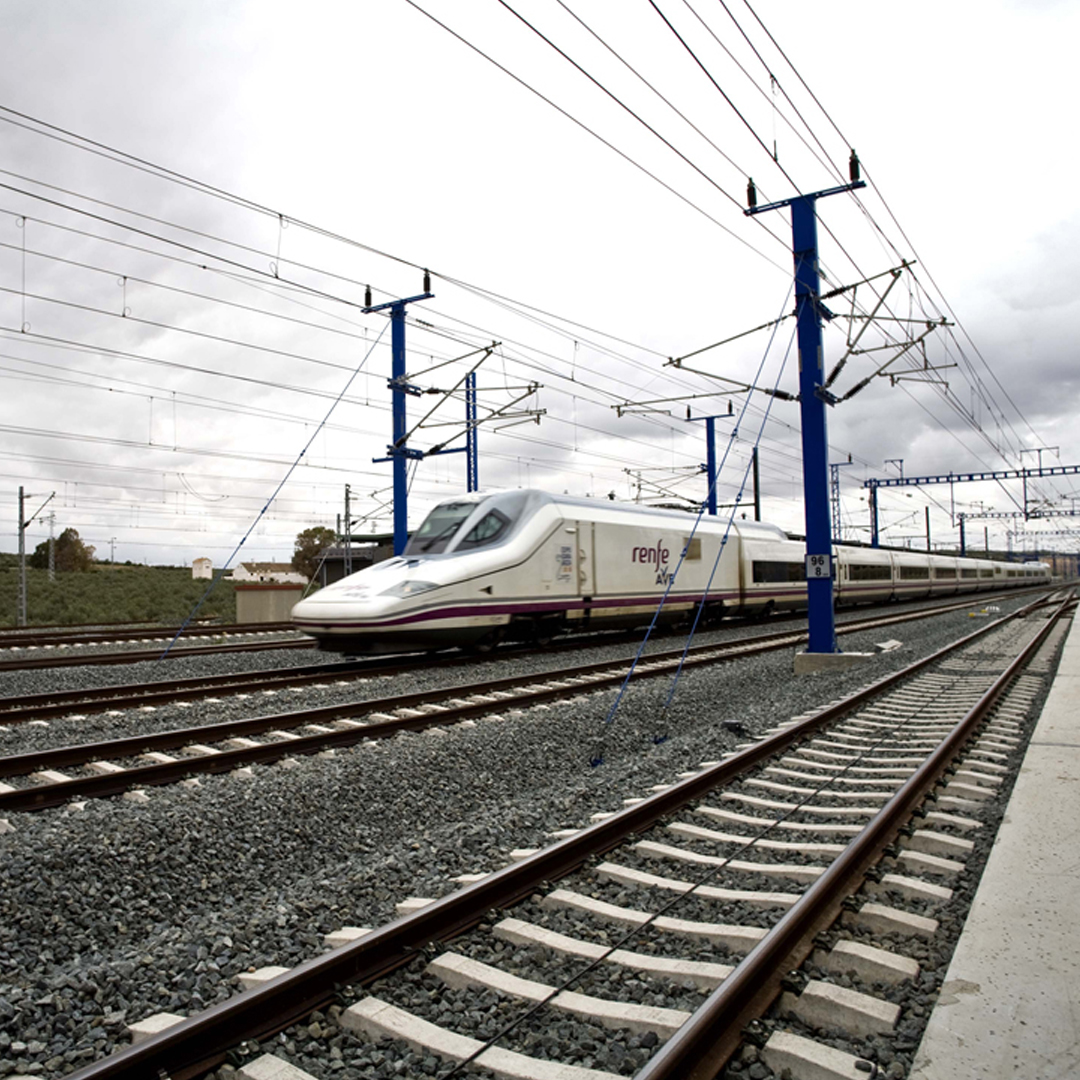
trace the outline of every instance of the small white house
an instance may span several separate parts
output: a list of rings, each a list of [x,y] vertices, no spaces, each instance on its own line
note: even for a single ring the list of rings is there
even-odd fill
[[[201,557],[194,560],[192,564],[192,579],[211,579],[213,575],[213,570],[212,559],[205,557]]]
[[[253,583],[258,582],[284,584],[307,584],[307,577],[293,569],[290,563],[256,562],[245,562],[237,565],[229,576],[231,580],[241,583]]]

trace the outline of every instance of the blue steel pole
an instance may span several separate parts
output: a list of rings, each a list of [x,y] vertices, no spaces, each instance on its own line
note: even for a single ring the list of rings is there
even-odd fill
[[[706,465],[708,482],[707,511],[710,516],[716,516],[718,511],[716,486],[717,478],[716,446],[715,439],[715,417],[706,417],[707,460]]]
[[[800,396],[804,484],[804,499],[808,577],[808,653],[833,653],[837,651],[833,608],[832,551],[829,504],[827,427],[824,401],[817,393],[824,384],[822,332],[818,304],[819,288],[816,201],[814,197],[802,196],[791,201],[798,348],[800,365]],[[814,576],[810,570],[815,556],[824,557],[822,576]]]
[[[476,426],[477,416],[476,372],[471,372],[466,378],[466,389],[465,394],[467,431],[466,436],[466,454],[467,492],[474,492],[479,490],[478,470],[478,451]]]
[[[871,523],[871,547],[875,548],[879,547],[878,501],[878,489],[876,485],[869,486],[869,499]]]
[[[392,355],[392,376],[391,381],[392,401],[393,533],[393,549],[396,556],[403,552],[408,540],[407,509],[407,475],[408,461],[404,444],[407,428],[405,377],[406,373],[405,330],[405,302],[398,302],[391,305]]]

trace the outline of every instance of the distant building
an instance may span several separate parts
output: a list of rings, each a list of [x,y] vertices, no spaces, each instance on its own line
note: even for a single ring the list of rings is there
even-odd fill
[[[368,534],[362,538],[354,537],[350,546],[349,554],[353,573],[392,557],[393,553],[393,534],[373,535]],[[324,549],[320,554],[320,564],[318,572],[319,585],[324,587],[346,576],[346,547],[340,543]]]
[[[308,578],[293,569],[290,563],[256,562],[245,562],[237,565],[229,576],[230,580],[240,583],[269,583],[306,585]]]
[[[194,560],[192,564],[192,579],[211,579],[213,575],[213,568],[212,559],[205,557],[201,557]]]

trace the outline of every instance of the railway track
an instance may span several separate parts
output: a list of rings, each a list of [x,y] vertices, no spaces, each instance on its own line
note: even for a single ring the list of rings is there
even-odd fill
[[[113,653],[101,653],[83,652],[76,655],[52,655],[32,658],[24,657],[0,661],[0,672],[7,672],[91,665],[116,665],[187,657],[246,652],[256,652],[286,649],[307,650],[316,648],[316,643],[291,630],[287,631],[249,631],[243,636],[252,638],[264,633],[291,633],[290,637],[264,641],[247,640],[240,642],[180,646],[172,648],[165,657],[163,646],[152,650],[131,650]]]
[[[182,628],[178,626],[114,624],[102,626],[70,627],[34,627],[0,630],[0,650],[93,645],[105,645],[129,641],[160,641],[167,644]],[[182,630],[182,637],[187,638],[231,635],[293,630],[290,622],[260,623],[256,628],[250,624],[192,624]]]
[[[242,624],[213,628],[200,628],[196,636],[242,635],[249,638],[268,633],[289,634],[288,638],[265,642],[243,642],[174,647],[169,651],[167,659],[251,651],[269,651],[283,649],[316,649],[316,643],[293,630],[291,623],[278,624],[259,624],[257,628]],[[115,653],[97,652],[80,652],[75,655],[55,655],[0,659],[0,673],[5,672],[79,666],[90,664],[112,665],[163,660],[163,649],[127,650]],[[968,593],[958,606],[991,603],[1041,590],[1009,590],[998,594]],[[136,636],[128,640],[156,640],[166,644],[173,635],[155,636],[135,632]],[[76,641],[69,644],[76,649],[91,648],[104,642]],[[801,614],[772,616],[770,621],[805,618]],[[753,618],[729,620],[735,626],[753,622]],[[637,640],[640,633],[632,632],[624,636],[626,640]],[[0,650],[16,648],[11,645],[4,645],[0,634]],[[41,646],[49,649],[64,647],[60,645]]]
[[[639,1080],[715,1076],[732,1054],[798,1076],[828,1060],[845,1075],[873,1075],[882,1043],[901,1021],[905,988],[918,979],[917,947],[939,932],[935,917],[965,874],[984,806],[1020,754],[1027,707],[1037,696],[1067,599],[1043,619],[1030,606],[811,715],[783,722],[765,737],[700,770],[536,851],[516,851],[513,864],[492,874],[471,877],[443,899],[414,898],[401,904],[402,918],[378,929],[342,928],[327,944],[340,946],[295,968],[250,973],[248,990],[72,1075],[71,1080],[134,1080],[163,1071],[175,1080],[196,1076],[230,1057],[242,1080],[268,1076],[281,1064],[266,1053],[268,1037],[282,1031],[281,1047],[303,1043],[308,1057],[380,1039],[380,1059],[399,1074],[445,1075],[471,1062],[499,1076],[607,1080],[633,1071]],[[743,1033],[783,990],[783,996],[748,1055]],[[830,1047],[839,1029],[853,1052]]]
[[[52,690],[36,694],[0,697],[0,724],[10,725],[64,716],[72,713],[89,714],[195,700],[209,695],[224,696],[318,684],[326,679],[341,683],[354,679],[367,679],[407,672],[419,666],[444,668],[471,664],[476,661],[469,654],[453,654],[435,657],[412,654],[403,657],[356,660],[333,663],[305,665],[285,669],[261,670],[123,685],[71,690]],[[883,622],[867,621],[867,617],[850,615],[836,625],[838,634],[852,633],[875,625],[888,626],[892,619],[917,618],[932,614],[946,614],[972,606],[969,598],[963,602],[918,608],[913,611],[883,613]],[[628,633],[603,638],[577,639],[555,643],[544,648],[546,654],[578,650],[584,645],[632,643],[640,640],[640,634]],[[497,651],[490,659],[519,655],[520,650]],[[769,640],[767,634],[753,640]],[[986,597],[988,602],[998,597]]]
[[[631,658],[621,658],[534,674],[523,681],[520,676],[456,685],[404,695],[400,694],[196,726],[0,757],[0,813],[42,810],[73,800],[107,797],[183,780],[316,753],[328,753],[368,740],[390,738],[402,732],[469,722],[580,695],[609,690],[622,684]],[[728,642],[691,647],[685,658],[682,649],[651,653],[639,661],[633,677],[640,679],[670,675],[680,668],[714,664],[804,643],[806,634],[793,628]],[[838,628],[839,633],[863,632],[925,617],[926,610],[858,618]],[[36,713],[31,709],[0,714],[3,723],[31,722]],[[306,670],[301,682],[326,681],[329,672],[323,668]],[[365,668],[364,678],[396,673],[396,669]],[[265,673],[257,673],[264,696],[280,692],[269,688]],[[206,685],[184,689],[185,696],[206,695]],[[138,694],[129,704],[148,709],[146,694]],[[954,605],[933,610],[940,613],[970,606]]]

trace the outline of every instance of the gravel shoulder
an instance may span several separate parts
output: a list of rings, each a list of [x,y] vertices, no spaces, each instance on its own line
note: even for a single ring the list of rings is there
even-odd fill
[[[321,935],[345,925],[377,925],[393,917],[394,904],[408,896],[443,896],[455,874],[498,869],[514,848],[542,845],[551,830],[584,825],[589,817],[732,748],[737,739],[722,722],[740,721],[749,735],[839,697],[980,626],[964,612],[843,638],[844,651],[866,651],[888,636],[905,644],[845,673],[792,678],[790,649],[684,673],[673,702],[663,714],[669,679],[642,680],[625,696],[613,722],[605,723],[615,693],[607,690],[472,727],[402,735],[323,758],[302,759],[295,768],[256,767],[253,779],[205,776],[197,788],[156,788],[145,806],[118,799],[91,801],[82,812],[56,810],[11,818],[16,831],[0,837],[0,1077],[19,1072],[53,1078],[128,1044],[123,1025],[161,1011],[189,1014],[235,994],[237,973],[270,964],[292,965],[321,951]],[[165,726],[187,726],[205,711],[209,722],[260,712],[250,700],[141,715]],[[9,729],[0,738],[2,754],[55,744],[59,722],[49,728]],[[538,655],[498,664],[499,677],[564,666],[568,657]],[[80,721],[79,733],[94,739],[133,732],[124,717]],[[441,683],[435,668],[392,680],[393,690],[408,692]],[[267,653],[244,657],[243,668],[296,664],[295,655]],[[204,672],[211,658],[170,662],[166,678]],[[453,681],[473,681],[497,666],[479,663],[474,670],[454,668]],[[332,686],[318,693],[326,705],[357,690]],[[601,649],[581,649],[575,661],[599,660]],[[334,1073],[346,1080],[364,1075],[350,1065]],[[998,603],[1003,613],[1027,601],[1018,598]],[[602,743],[604,765],[588,765]],[[309,702],[290,693],[290,707]],[[392,683],[378,680],[378,696]],[[672,637],[653,647],[673,648]],[[0,693],[30,692],[1,686]]]

